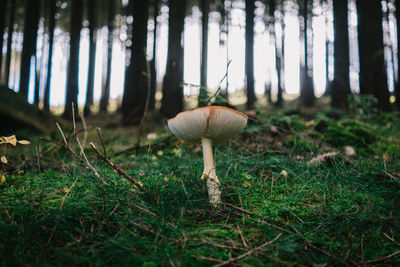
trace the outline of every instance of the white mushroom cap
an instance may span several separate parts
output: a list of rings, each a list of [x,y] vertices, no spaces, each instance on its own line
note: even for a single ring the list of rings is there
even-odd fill
[[[229,139],[243,130],[247,123],[248,118],[245,114],[229,108],[218,106],[210,106],[195,109],[191,111],[181,112],[175,117],[168,120],[168,126],[172,133],[179,138],[185,141],[196,141],[202,138],[209,138],[215,143],[221,143]]]

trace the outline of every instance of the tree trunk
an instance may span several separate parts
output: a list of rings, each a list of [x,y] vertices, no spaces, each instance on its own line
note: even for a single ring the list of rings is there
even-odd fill
[[[246,107],[250,110],[254,108],[254,104],[256,100],[255,92],[254,87],[254,18],[255,4],[253,0],[245,0],[246,6],[245,10],[246,14],[246,20],[245,33],[246,37],[245,46],[245,70],[246,78],[247,100]]]
[[[91,106],[93,105],[94,91],[94,80],[95,70],[96,48],[96,10],[95,0],[88,0],[88,9],[89,31],[89,61],[87,83],[86,100],[84,110],[84,116],[89,116],[91,112]]]
[[[269,5],[270,28],[270,38],[274,40],[273,43],[274,43],[275,51],[275,68],[277,72],[277,83],[278,81],[277,88],[278,86],[277,95],[277,100],[276,104],[281,107],[283,102],[282,94],[283,88],[282,90],[281,68],[282,58],[281,58],[283,47],[279,51],[275,27],[275,21],[276,1],[274,0],[270,0]]]
[[[78,82],[79,78],[79,52],[80,36],[82,17],[82,11],[81,4],[80,0],[71,0],[71,14],[70,37],[70,47],[67,78],[66,98],[63,116],[64,118],[71,119],[72,117],[72,103],[77,107],[77,102],[78,90],[79,86]],[[75,109],[77,112],[77,108]]]
[[[113,42],[114,20],[114,11],[115,7],[114,0],[108,0],[108,42],[107,46],[108,48],[107,53],[107,57],[106,76],[105,83],[102,92],[102,97],[100,101],[100,111],[107,111],[110,95],[110,88],[111,70],[112,58]]]
[[[365,94],[373,94],[378,100],[379,109],[386,110],[390,109],[389,95],[384,57],[383,31],[382,26],[382,10],[380,1],[370,0],[357,0],[358,30],[359,55],[360,61],[360,93]]]
[[[42,44],[40,49],[41,55],[39,59],[38,57],[38,53],[35,53],[35,77],[34,96],[34,104],[37,106],[39,106],[40,100],[40,86],[41,86],[40,82],[43,66],[43,62],[45,46],[44,42],[45,38],[45,32],[43,28],[42,39]],[[44,25],[46,24],[44,23],[43,23]]]
[[[20,76],[19,91],[27,100],[28,98],[29,80],[30,76],[31,58],[35,55],[36,51],[36,46],[38,26],[40,9],[40,0],[26,0],[26,8],[24,28],[23,45],[21,57],[20,68]]]
[[[304,65],[302,69],[301,67],[300,73],[300,77],[301,81],[300,86],[300,98],[302,102],[305,106],[312,106],[315,100],[313,80],[312,76],[308,73],[311,72],[309,61],[310,60],[308,52],[309,47],[308,38],[309,18],[308,20],[309,8],[309,0],[303,0],[303,4],[301,12],[303,17],[303,30],[304,52]]]
[[[397,67],[398,74],[398,78],[397,83],[395,87],[395,92],[396,102],[395,102],[398,109],[400,109],[400,48],[399,44],[400,36],[400,1],[396,0],[395,3],[395,7],[396,11],[395,12],[396,16],[397,40],[397,55],[398,69]]]
[[[168,118],[174,117],[178,113],[182,111],[184,106],[183,99],[183,90],[182,86],[183,78],[183,61],[184,51],[182,45],[182,36],[184,28],[184,24],[186,7],[186,0],[169,0],[169,28],[168,49],[166,73],[163,80],[163,89],[162,108],[161,110],[162,114]]]
[[[50,90],[51,86],[52,64],[53,47],[54,39],[54,33],[56,22],[57,1],[55,0],[50,0],[49,19],[49,43],[48,58],[47,71],[46,84],[44,94],[44,103],[43,103],[45,112],[50,110]]]
[[[124,92],[122,107],[122,111],[123,115],[122,119],[123,124],[138,125],[143,117],[148,99],[149,91],[149,74],[147,68],[146,50],[147,42],[147,33],[148,11],[149,4],[148,0],[135,0],[133,7],[133,15],[134,19],[132,31],[132,45],[129,49],[131,55],[129,64],[126,69]]]
[[[8,86],[9,84],[10,68],[11,64],[12,46],[12,41],[14,28],[15,18],[16,5],[16,1],[10,1],[11,5],[10,8],[10,12],[8,24],[8,33],[7,46],[7,50],[5,66],[5,73],[4,71],[5,78],[4,80],[6,85]]]
[[[154,4],[153,8],[154,10],[153,14],[154,20],[154,24],[153,45],[153,54],[151,62],[150,60],[151,78],[151,90],[149,104],[149,110],[154,110],[156,101],[155,96],[157,88],[157,75],[156,66],[157,46],[157,31],[158,23],[157,19],[159,14],[159,4],[160,4],[159,0],[154,0]]]
[[[331,105],[334,107],[346,109],[347,107],[347,97],[350,92],[349,67],[349,46],[348,23],[348,16],[347,12],[348,0],[333,0],[334,30],[334,34],[335,38],[334,43],[334,79],[331,90]]]
[[[200,6],[202,14],[202,21],[201,19],[202,25],[201,55],[200,72],[200,89],[198,102],[198,106],[205,106],[208,98],[207,91],[207,74],[208,40],[208,30],[209,14],[210,6],[209,0],[200,0]]]
[[[1,82],[2,70],[2,61],[3,54],[2,52],[5,28],[5,22],[7,7],[7,0],[0,0],[0,80]]]

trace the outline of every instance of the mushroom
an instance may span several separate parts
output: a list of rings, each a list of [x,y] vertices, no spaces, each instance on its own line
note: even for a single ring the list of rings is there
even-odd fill
[[[210,106],[195,109],[190,111],[181,112],[175,117],[168,120],[168,127],[173,134],[184,141],[193,142],[201,140],[204,164],[204,170],[201,179],[207,181],[207,185],[209,200],[214,206],[221,202],[220,182],[216,174],[212,149],[212,144],[223,143],[243,130],[247,123],[248,118],[245,114],[229,108],[217,106]]]

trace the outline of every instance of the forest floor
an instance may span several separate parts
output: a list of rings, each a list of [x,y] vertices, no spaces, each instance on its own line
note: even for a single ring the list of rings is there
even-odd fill
[[[223,204],[216,208],[209,205],[205,182],[200,180],[203,166],[200,144],[183,143],[169,134],[165,126],[147,125],[145,138],[149,144],[129,150],[136,142],[137,128],[117,128],[115,115],[104,117],[95,116],[87,121],[86,129],[77,121],[77,134],[88,160],[105,184],[78,158],[80,151],[71,127],[62,126],[69,145],[78,155],[73,155],[65,148],[60,133],[53,136],[22,135],[17,132],[17,138],[30,139],[31,145],[0,145],[0,156],[7,156],[7,163],[0,166],[5,179],[0,186],[0,266],[119,265],[146,266],[224,266],[305,265],[309,266],[350,265],[362,266],[379,264],[400,265],[400,113],[382,113],[370,108],[365,101],[357,99],[352,104],[351,112],[345,113],[321,107],[310,110],[288,108],[257,111],[257,121],[251,120],[244,132],[224,145],[215,146],[215,158],[217,173],[220,178]],[[92,140],[101,152],[102,146],[96,132],[96,126],[100,126],[108,158],[144,186],[141,190],[99,158],[88,143]]]

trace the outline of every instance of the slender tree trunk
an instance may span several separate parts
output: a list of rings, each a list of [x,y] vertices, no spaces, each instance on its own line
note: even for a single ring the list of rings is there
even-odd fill
[[[303,13],[303,19],[304,53],[304,66],[301,70],[300,98],[302,102],[305,106],[312,106],[315,100],[313,80],[312,76],[308,73],[311,72],[310,64],[309,60],[310,60],[308,52],[309,47],[308,38],[308,30],[310,21],[308,17],[309,11],[309,0],[303,0],[303,8],[301,13]]]
[[[184,51],[182,45],[182,36],[184,28],[184,24],[186,7],[186,0],[169,0],[169,25],[168,32],[169,30],[168,49],[166,73],[163,80],[163,91],[162,106],[161,110],[162,114],[168,118],[174,117],[178,113],[182,111],[184,106],[183,99],[183,90],[182,86],[183,78],[183,61]]]
[[[151,78],[151,90],[149,104],[149,110],[154,110],[156,101],[155,96],[157,88],[157,75],[156,66],[157,46],[157,31],[158,23],[157,19],[159,14],[159,7],[160,1],[158,0],[154,0],[154,6],[153,4],[154,13],[153,11],[154,23],[153,46],[153,54],[151,62],[150,60]]]
[[[64,118],[71,119],[72,117],[72,103],[77,107],[78,93],[79,87],[78,80],[79,82],[79,52],[80,36],[82,17],[82,11],[81,4],[80,0],[71,0],[71,14],[70,37],[70,47],[68,67],[67,78],[66,98],[63,116]],[[77,111],[78,109],[74,109]]]
[[[50,110],[50,91],[51,86],[52,64],[53,49],[54,37],[54,33],[56,22],[56,15],[57,7],[56,5],[57,1],[55,0],[50,0],[49,19],[49,43],[47,71],[46,84],[44,94],[44,101],[43,103],[45,112]]]
[[[374,95],[378,100],[379,109],[386,110],[390,109],[389,95],[384,57],[383,31],[382,26],[382,10],[380,1],[370,0],[357,0],[358,28],[359,51],[360,65],[360,93],[369,93]]]
[[[38,53],[35,54],[35,78],[34,97],[34,104],[37,106],[39,106],[40,100],[40,89],[41,85],[40,81],[42,73],[43,66],[43,62],[45,47],[44,41],[45,39],[45,32],[43,28],[42,39],[42,45],[40,49],[41,53],[41,55],[39,59],[38,57]],[[44,25],[46,24],[44,23],[43,23]]]
[[[131,57],[130,62],[126,69],[126,75],[122,108],[123,118],[123,124],[139,125],[145,111],[147,98],[150,89],[148,85],[149,74],[147,68],[146,50],[147,44],[147,29],[149,0],[135,0],[133,7],[133,15],[134,19],[132,33],[132,45],[130,48]]]
[[[347,107],[347,97],[350,92],[349,65],[349,46],[348,23],[348,16],[347,12],[348,0],[333,0],[334,26],[334,34],[335,38],[334,43],[334,80],[332,85],[331,94],[331,105],[334,107],[346,109]]]
[[[207,94],[207,70],[208,48],[208,29],[210,4],[209,0],[200,0],[200,6],[202,14],[202,41],[201,52],[200,75],[200,89],[198,102],[198,106],[204,106],[207,104],[206,101],[208,97]]]
[[[26,0],[26,8],[24,28],[23,46],[22,50],[20,66],[20,76],[19,91],[27,100],[28,98],[29,81],[30,75],[31,59],[36,53],[36,46],[38,26],[40,9],[40,0]]]
[[[400,39],[400,2],[399,0],[395,0],[395,7],[396,11],[395,12],[396,16],[397,40],[397,55],[398,69],[397,67],[398,74],[398,78],[397,83],[395,89],[396,105],[399,110],[400,108],[400,47],[399,43]]]
[[[16,1],[10,1],[11,5],[10,8],[10,12],[8,24],[8,33],[7,46],[7,50],[5,68],[5,78],[4,80],[6,85],[8,86],[9,84],[10,68],[11,64],[12,46],[13,33],[14,29],[15,15],[16,5]]]
[[[106,76],[105,83],[102,92],[102,96],[100,102],[100,111],[107,111],[110,95],[110,88],[111,70],[112,58],[113,42],[114,20],[114,11],[115,7],[114,0],[108,0],[108,32],[107,57]]]
[[[2,61],[3,54],[2,52],[5,28],[6,15],[7,5],[7,0],[0,0],[0,80],[1,82],[2,70]]]
[[[275,27],[276,21],[275,22],[276,1],[274,0],[270,0],[269,5],[270,26],[270,38],[273,38],[274,42],[275,52],[275,68],[277,72],[277,78],[278,82],[277,87],[278,87],[277,94],[277,100],[276,105],[281,106],[283,102],[282,95],[282,91],[283,91],[282,87],[281,64],[282,60],[281,55],[281,51],[283,51],[278,48],[278,45]]]
[[[253,0],[245,0],[246,6],[246,31],[245,54],[245,68],[246,78],[247,100],[247,104],[246,102],[247,109],[253,109],[256,99],[254,87],[254,18],[255,4]]]

